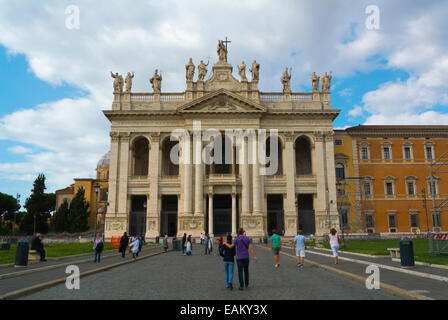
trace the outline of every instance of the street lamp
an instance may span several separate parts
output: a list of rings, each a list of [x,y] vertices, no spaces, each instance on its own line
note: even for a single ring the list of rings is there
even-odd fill
[[[100,190],[100,186],[99,184],[95,184],[94,186],[94,190],[96,195],[95,200],[95,213],[94,230],[94,239],[96,238],[97,228],[97,224],[98,206],[98,197]]]

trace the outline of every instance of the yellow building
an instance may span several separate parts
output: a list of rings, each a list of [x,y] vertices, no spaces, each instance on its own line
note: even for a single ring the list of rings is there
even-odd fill
[[[109,153],[107,153],[99,160],[96,170],[97,175],[96,179],[88,178],[75,178],[73,184],[66,188],[62,189],[56,191],[56,209],[58,209],[64,201],[68,201],[69,204],[81,186],[85,191],[85,198],[89,205],[90,212],[89,221],[89,228],[94,228],[95,222],[95,209],[97,208],[98,212],[97,219],[97,229],[102,230],[104,226],[104,217],[107,210],[108,185],[109,171]],[[95,186],[99,186],[99,191],[96,195]]]
[[[361,227],[362,223],[358,208],[359,196],[359,180],[354,171],[353,152],[353,141],[351,136],[344,130],[334,130],[335,134],[334,139],[335,168],[336,172],[337,198],[337,205],[339,214],[341,231],[344,228],[344,232],[357,232]]]

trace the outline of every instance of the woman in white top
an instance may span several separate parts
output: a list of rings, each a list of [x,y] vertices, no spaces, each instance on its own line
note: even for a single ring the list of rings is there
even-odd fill
[[[337,234],[337,233],[336,229],[332,228],[330,231],[329,238],[329,243],[331,248],[333,252],[334,262],[334,264],[338,264],[338,257],[339,241],[339,237]]]

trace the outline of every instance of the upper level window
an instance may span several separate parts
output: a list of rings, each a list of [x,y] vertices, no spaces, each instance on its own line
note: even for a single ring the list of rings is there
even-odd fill
[[[335,139],[335,143],[334,141],[335,146],[342,146],[343,144],[343,140],[339,139]]]
[[[383,157],[385,160],[389,160],[391,159],[390,148],[391,147],[383,147]]]
[[[411,160],[411,148],[409,147],[405,147],[404,150],[404,158],[407,160]]]
[[[408,195],[415,195],[415,191],[414,182],[410,181],[406,183],[408,184],[407,185]]]
[[[364,187],[363,185],[364,191],[364,195],[369,196],[371,195],[371,183],[369,182],[364,182]]]
[[[345,169],[343,164],[339,163],[337,163],[336,166],[336,179],[341,180],[341,179],[345,179]]]
[[[386,194],[389,195],[393,195],[393,183],[391,182],[387,182],[386,185]]]
[[[361,150],[361,156],[362,160],[366,160],[369,159],[368,150],[368,148],[366,147],[362,147]]]
[[[432,160],[433,159],[433,155],[432,148],[431,146],[426,146],[426,157],[428,160]]]

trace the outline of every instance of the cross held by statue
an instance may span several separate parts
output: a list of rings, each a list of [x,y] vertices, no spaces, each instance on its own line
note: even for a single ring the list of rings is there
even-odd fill
[[[227,39],[227,36],[223,42],[225,44],[226,52],[228,52],[228,48],[227,44],[230,43],[231,43],[231,41]]]

